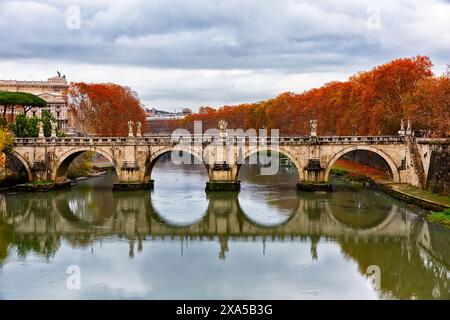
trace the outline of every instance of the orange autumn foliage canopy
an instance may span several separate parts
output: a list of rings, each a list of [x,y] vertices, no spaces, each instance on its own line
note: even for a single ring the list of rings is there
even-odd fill
[[[240,128],[244,129],[255,128],[279,129],[281,135],[304,134],[309,133],[309,119],[318,119],[318,134],[323,135],[386,135],[397,134],[401,119],[411,119],[415,130],[430,130],[434,136],[444,136],[449,134],[450,126],[450,78],[449,73],[436,78],[431,71],[432,63],[426,55],[412,58],[397,59],[366,72],[358,73],[344,82],[331,82],[321,87],[300,93],[286,92],[272,99],[255,103],[221,107],[217,110],[209,107],[201,107],[199,113],[186,117],[184,125],[191,130],[194,120],[203,120],[203,129],[217,127],[217,122],[222,119],[228,121],[230,128]]]
[[[77,125],[84,134],[108,136],[126,136],[128,133],[128,121],[141,122],[143,131],[146,129],[146,114],[136,93],[129,88],[114,84],[89,84],[81,82],[82,83],[71,83],[67,92],[67,97],[69,109],[73,115]]]

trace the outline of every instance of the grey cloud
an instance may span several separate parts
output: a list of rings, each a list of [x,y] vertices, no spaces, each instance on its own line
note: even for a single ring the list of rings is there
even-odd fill
[[[331,80],[344,80],[350,75],[396,58],[421,54],[429,55],[440,71],[446,67],[450,50],[450,2],[435,0],[425,2],[418,0],[376,1],[376,7],[380,14],[380,29],[367,28],[367,21],[373,1],[291,0],[246,0],[150,0],[67,0],[25,1],[1,0],[0,5],[0,77],[19,78],[33,76],[40,79],[56,67],[65,71],[71,81],[115,82],[131,86],[148,105],[165,108],[185,106],[195,107],[207,104],[217,106],[234,103],[258,101],[286,91],[301,91]],[[81,30],[70,30],[66,27],[67,7],[77,3],[81,9]],[[204,70],[218,71],[213,75],[204,75]],[[233,69],[249,73],[232,73]]]
[[[0,47],[0,58],[55,58],[88,63],[100,63],[134,65],[155,67],[231,69],[280,68],[303,70],[313,70],[322,64],[339,66],[352,63],[352,57],[366,56],[368,61],[375,55],[386,54],[420,54],[420,43],[413,37],[403,47],[417,46],[417,53],[402,49],[402,34],[397,34],[405,26],[398,21],[414,22],[421,9],[418,2],[387,2],[380,5],[382,21],[385,25],[383,30],[370,30],[366,27],[367,9],[372,3],[344,1],[336,5],[329,1],[202,1],[94,1],[80,1],[82,16],[82,27],[79,31],[66,29],[66,11],[69,1],[41,3],[29,1],[4,1],[0,6],[0,19],[1,23],[0,40],[10,45]],[[440,55],[448,49],[448,44],[433,42],[429,52]]]

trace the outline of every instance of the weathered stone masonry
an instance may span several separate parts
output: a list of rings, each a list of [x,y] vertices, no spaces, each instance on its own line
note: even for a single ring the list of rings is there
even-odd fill
[[[324,136],[280,137],[275,144],[271,139],[226,137],[229,143],[228,147],[222,147],[220,143],[213,143],[212,139],[196,136],[184,139],[182,143],[168,135],[137,137],[132,135],[128,137],[113,137],[23,138],[15,139],[14,155],[24,164],[31,181],[42,180],[65,181],[69,165],[81,152],[94,151],[106,157],[114,166],[118,179],[115,189],[151,188],[153,184],[151,177],[152,169],[157,160],[165,153],[173,151],[183,151],[201,159],[208,173],[209,179],[206,190],[239,190],[238,174],[240,166],[239,159],[245,159],[256,152],[268,150],[282,153],[291,159],[298,171],[298,186],[308,188],[316,186],[320,188],[327,184],[332,166],[342,155],[355,150],[366,150],[377,154],[384,159],[389,167],[392,180],[398,182],[404,182],[420,186],[419,169],[427,173],[430,161],[423,161],[424,145],[419,145],[418,150],[421,150],[420,164],[423,168],[417,168],[417,159],[413,161],[410,144],[416,141],[408,142],[409,137],[399,136],[376,136],[370,137],[346,136],[342,137]]]

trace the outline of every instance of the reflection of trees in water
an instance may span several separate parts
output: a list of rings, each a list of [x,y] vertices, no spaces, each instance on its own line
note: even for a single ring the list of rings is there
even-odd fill
[[[10,226],[0,225],[0,265],[8,255],[8,250],[14,248],[19,257],[25,257],[30,254],[36,254],[43,257],[48,260],[54,256],[60,247],[60,237],[57,235],[52,235],[44,234],[46,235],[30,234],[18,234],[13,232],[13,228]]]
[[[13,232],[12,231],[12,227],[9,225],[3,225],[0,221],[0,265],[7,256],[8,254],[8,249],[9,245],[12,241]]]
[[[448,261],[440,261],[429,256],[424,261],[423,249],[414,239],[418,238],[420,230],[420,225],[416,225],[412,233],[410,238],[374,237],[370,237],[362,241],[353,239],[341,240],[339,241],[342,251],[345,255],[354,259],[358,264],[358,269],[360,273],[367,276],[366,270],[371,265],[376,265],[380,267],[381,273],[381,287],[379,293],[380,297],[385,298],[410,299],[414,298],[421,299],[450,299],[449,277],[448,279],[449,266]],[[431,227],[430,232],[430,238],[435,239],[446,239],[442,242],[447,242],[447,247],[441,248],[436,247],[437,252],[444,252],[448,250],[448,233],[442,233],[443,230],[435,230]]]
[[[55,255],[58,250],[60,246],[60,237],[57,235],[32,235],[24,234],[19,236],[19,237],[15,234],[12,240],[12,245],[16,246],[16,250],[18,255],[22,257],[26,256],[30,253],[34,253],[38,254],[42,256],[47,260],[51,258]]]

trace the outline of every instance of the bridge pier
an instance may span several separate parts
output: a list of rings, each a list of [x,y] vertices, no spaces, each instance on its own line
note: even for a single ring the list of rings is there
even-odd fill
[[[315,182],[305,181],[301,181],[297,183],[297,189],[300,191],[307,191],[311,192],[318,191],[331,191],[332,189],[332,185],[326,182]]]
[[[332,189],[331,184],[325,181],[324,177],[325,169],[321,166],[320,159],[316,158],[310,158],[307,164],[304,168],[304,175],[303,173],[304,180],[297,183],[298,190],[303,191],[331,191]]]
[[[207,181],[206,184],[205,191],[209,192],[222,191],[232,191],[232,192],[241,190],[240,189],[240,181]]]
[[[154,180],[151,180],[147,182],[117,182],[113,184],[113,191],[131,191],[138,190],[153,189],[154,187]]]
[[[225,161],[221,163],[216,163],[211,166],[207,166],[209,178],[209,180],[206,184],[205,191],[209,192],[214,191],[240,191],[240,181],[236,179],[237,171],[236,167],[232,167]]]
[[[51,180],[51,178],[49,172],[49,167],[46,161],[41,160],[43,161],[35,161],[32,168],[31,169],[33,181],[44,181]]]

